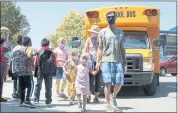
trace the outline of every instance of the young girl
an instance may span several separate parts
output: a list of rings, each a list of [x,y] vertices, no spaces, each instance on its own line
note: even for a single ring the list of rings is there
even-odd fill
[[[93,74],[94,75],[98,72],[96,71],[91,70],[91,68],[90,68],[88,63],[89,57],[87,53],[83,53],[81,56],[81,60],[80,58],[81,63],[77,66],[77,74],[75,84],[76,91],[78,100],[78,107],[80,111],[85,111],[86,109],[87,95],[90,94],[89,77],[89,73]],[[83,96],[83,105],[82,107],[81,100],[81,96]]]
[[[70,98],[70,103],[68,104],[73,105],[74,103],[74,102],[76,94],[75,84],[76,76],[76,68],[78,64],[78,62],[77,49],[72,49],[71,55],[72,57],[71,59],[67,60],[65,64],[64,65],[64,71],[67,77],[66,77],[68,81],[68,95]]]
[[[63,71],[63,67],[68,58],[68,55],[64,48],[65,48],[66,43],[65,39],[61,39],[58,44],[58,46],[54,51],[54,52],[56,56],[57,69],[56,74],[56,92],[59,97],[65,99],[67,99],[67,97],[64,93],[64,90],[66,85],[65,81],[66,83]],[[61,91],[59,92],[60,89],[60,85],[62,80],[63,80],[61,88]]]

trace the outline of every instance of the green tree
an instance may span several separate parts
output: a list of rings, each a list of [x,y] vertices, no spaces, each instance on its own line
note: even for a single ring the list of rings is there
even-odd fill
[[[72,37],[76,36],[81,38],[82,41],[84,39],[85,29],[84,15],[81,13],[74,10],[71,10],[68,15],[65,16],[64,19],[61,24],[60,23],[55,32],[55,33],[52,34],[48,37],[51,41],[53,49],[55,47],[56,47],[58,39],[63,38],[65,38],[66,39],[68,44],[71,42]]]
[[[20,34],[25,35],[27,35],[30,29],[30,25],[26,17],[26,16],[21,13],[20,7],[17,7],[13,2],[9,1],[1,1],[1,26],[7,27],[11,32],[11,37],[13,38],[9,38],[12,40],[17,38],[15,37]]]

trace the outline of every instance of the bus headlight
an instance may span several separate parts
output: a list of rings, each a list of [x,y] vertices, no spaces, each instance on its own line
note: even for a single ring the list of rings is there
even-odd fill
[[[153,71],[153,59],[151,58],[146,58],[148,59],[144,59],[143,62],[143,71]]]

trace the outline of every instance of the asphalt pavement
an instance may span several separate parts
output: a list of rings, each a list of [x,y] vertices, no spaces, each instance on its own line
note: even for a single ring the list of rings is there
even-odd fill
[[[153,96],[149,97],[144,95],[143,91],[141,87],[123,87],[117,99],[118,105],[119,103],[119,108],[124,112],[176,112],[176,105],[177,105],[176,101],[177,97],[177,86],[176,77],[174,77],[169,75],[164,77],[160,77],[160,85],[157,89],[157,93]],[[65,101],[57,98],[56,94],[55,93],[55,79],[53,82],[53,99],[52,106],[53,107],[49,108],[45,105],[45,87],[42,88],[41,93],[40,103],[36,105],[36,108],[19,107],[19,100],[9,99],[11,98],[12,90],[12,81],[8,80],[8,82],[4,84],[4,88],[3,95],[4,96],[9,98],[8,102],[4,103],[1,103],[1,112],[78,112],[77,106],[77,102],[76,100],[76,105],[71,106],[69,105],[69,101]],[[102,96],[100,99],[101,103],[99,104],[88,104],[87,107],[87,111],[90,112],[104,112],[105,108],[105,100]]]

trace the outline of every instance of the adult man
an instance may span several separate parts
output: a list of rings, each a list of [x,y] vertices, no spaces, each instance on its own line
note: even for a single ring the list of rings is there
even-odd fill
[[[93,66],[93,71],[96,65],[96,60],[98,45],[99,45],[98,43],[98,39],[97,41],[98,34],[100,30],[100,28],[96,25],[94,25],[90,28],[92,29],[87,30],[90,32],[90,37],[86,40],[84,50],[85,53],[89,53],[90,57],[90,64],[92,68]],[[94,86],[94,90],[95,96],[93,100],[93,103],[99,103],[99,99],[98,94],[99,96],[100,83],[100,79],[101,71],[100,71],[95,75],[89,74],[90,80],[90,90],[92,93],[93,89]],[[90,94],[87,99],[87,102],[90,102],[91,98]],[[96,85],[93,85],[94,84]]]
[[[97,56],[97,64],[96,68],[99,68],[100,62],[102,62],[101,67],[103,80],[105,84],[105,97],[107,104],[107,111],[113,111],[113,109],[117,109],[116,95],[117,95],[121,88],[124,82],[124,67],[126,70],[125,61],[125,50],[123,45],[124,37],[123,31],[117,28],[116,28],[115,24],[116,18],[116,12],[111,10],[106,14],[106,18],[108,22],[108,27],[105,28],[101,30],[98,36],[99,42],[99,44]],[[114,85],[114,90],[113,94],[110,95],[110,91],[111,85]]]

